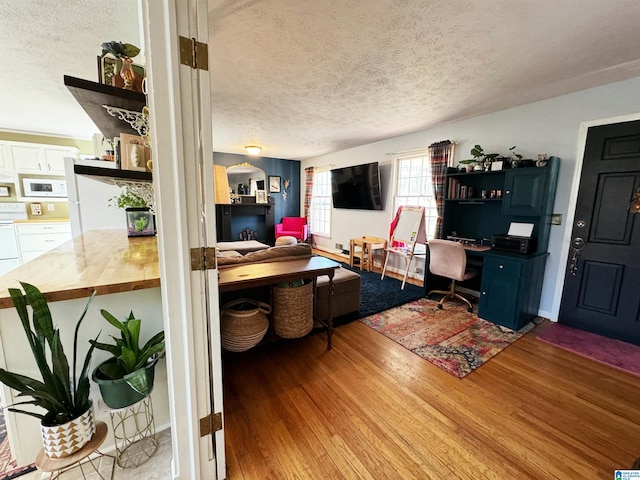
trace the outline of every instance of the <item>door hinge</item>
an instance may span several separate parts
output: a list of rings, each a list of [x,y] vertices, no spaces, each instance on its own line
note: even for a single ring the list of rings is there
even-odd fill
[[[199,247],[190,249],[191,259],[191,271],[198,271],[212,269],[217,269],[217,264],[216,249],[212,247]]]
[[[222,413],[211,413],[205,417],[200,420],[200,437],[208,436],[218,431],[222,430]]]
[[[195,38],[188,38],[181,36],[179,37],[180,57],[180,63],[191,67],[197,69],[208,71],[208,44],[196,41]]]

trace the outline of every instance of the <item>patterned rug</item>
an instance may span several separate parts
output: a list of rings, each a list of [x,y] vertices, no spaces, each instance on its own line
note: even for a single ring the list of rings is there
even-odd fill
[[[17,469],[15,460],[13,460],[7,435],[5,422],[4,421],[4,412],[1,404],[0,406],[0,480],[8,480],[17,478],[21,475],[35,470],[35,465],[30,465],[18,468]]]
[[[462,378],[479,367],[533,328],[534,324],[530,323],[517,332],[481,319],[473,313],[469,313],[465,304],[455,301],[447,302],[442,310],[436,309],[437,301],[422,298],[406,304],[360,319],[360,321],[416,354],[457,377]]]

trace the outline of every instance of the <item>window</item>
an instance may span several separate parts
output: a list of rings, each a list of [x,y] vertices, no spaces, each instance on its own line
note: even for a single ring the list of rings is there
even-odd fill
[[[394,206],[392,214],[394,214],[400,206],[421,206],[425,207],[425,217],[426,234],[428,239],[434,238],[436,228],[437,212],[432,183],[430,158],[426,152],[424,154],[400,157],[394,159],[396,176],[394,202]]]
[[[310,212],[310,230],[312,234],[327,236],[331,236],[331,210],[332,206],[331,187],[331,176],[330,171],[327,167],[326,169],[315,169],[313,180],[313,187]]]

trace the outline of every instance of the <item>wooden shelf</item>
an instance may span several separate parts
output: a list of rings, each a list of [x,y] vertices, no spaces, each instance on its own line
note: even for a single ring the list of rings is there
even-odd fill
[[[111,184],[118,180],[124,181],[141,182],[152,182],[152,173],[148,172],[107,168],[95,167],[80,165],[74,165],[74,172],[75,174],[88,176],[96,180]]]
[[[102,105],[107,105],[140,113],[146,104],[146,97],[143,93],[131,91],[65,75],[64,80],[65,85],[105,137],[111,139],[118,136],[122,133],[139,136],[138,132],[127,123],[110,115]]]

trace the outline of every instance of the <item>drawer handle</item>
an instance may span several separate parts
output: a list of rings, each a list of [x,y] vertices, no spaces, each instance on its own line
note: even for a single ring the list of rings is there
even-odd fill
[[[506,190],[505,193],[505,194],[509,195],[507,194],[510,194],[510,190]]]
[[[499,265],[499,269],[503,269],[505,267],[503,265]]]
[[[484,291],[483,290],[482,295],[486,295],[486,291]]]

